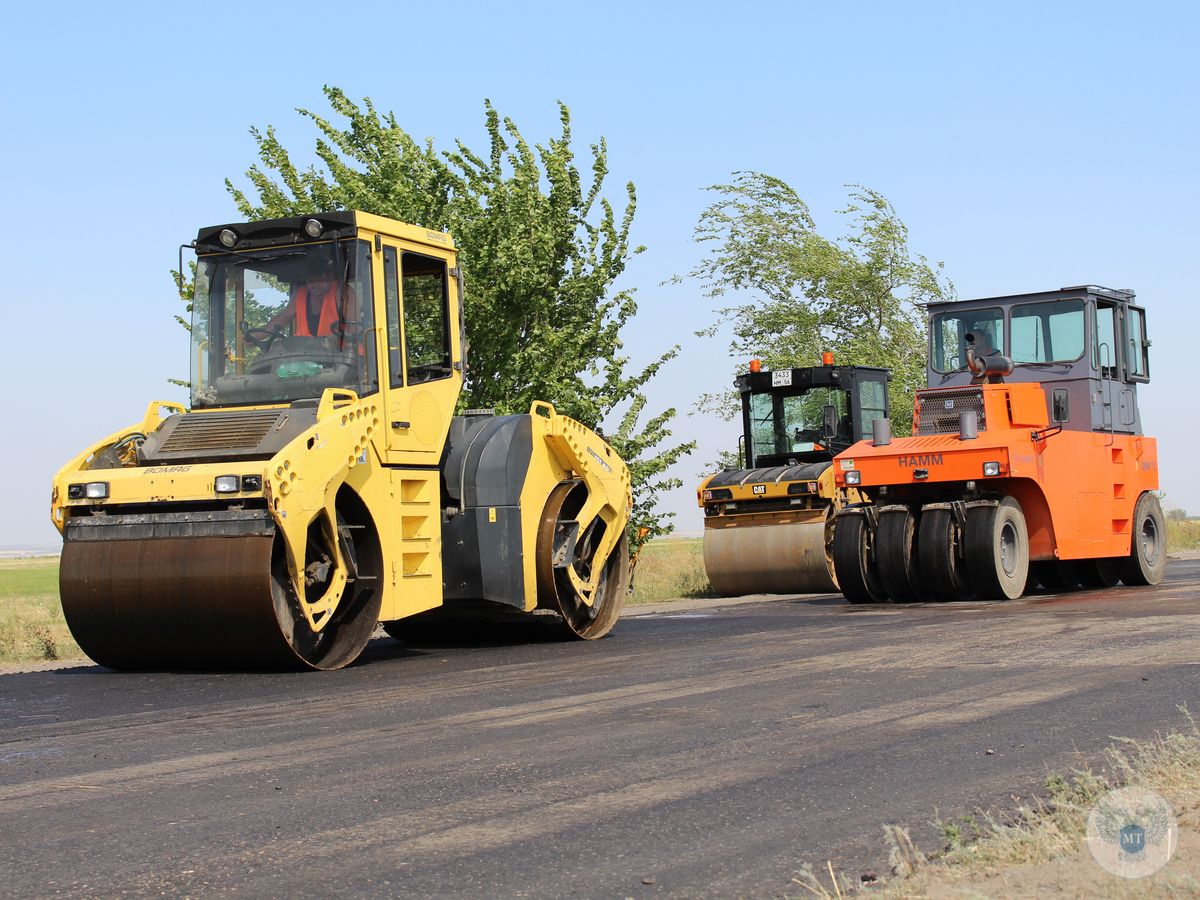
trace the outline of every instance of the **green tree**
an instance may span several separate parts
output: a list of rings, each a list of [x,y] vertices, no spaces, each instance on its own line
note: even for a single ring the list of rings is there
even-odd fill
[[[334,86],[324,91],[337,122],[308,110],[297,110],[316,126],[316,164],[300,169],[272,129],[251,128],[260,161],[246,172],[252,191],[225,182],[241,213],[250,219],[354,208],[453,234],[465,276],[469,357],[462,405],[495,408],[499,413],[526,412],[532,400],[543,399],[592,428],[615,419],[618,425],[605,436],[629,464],[633,476],[635,508],[629,531],[634,540],[670,532],[669,515],[655,509],[660,494],[680,484],[665,471],[694,447],[691,443],[668,445],[675,409],[668,409],[639,425],[646,403],[642,388],[679,349],[674,346],[643,369],[628,372],[619,332],[638,309],[632,291],[613,287],[631,257],[645,249],[628,240],[637,202],[633,183],[625,185],[625,206],[619,216],[601,190],[608,172],[605,140],[591,145],[590,183],[586,183],[575,163],[568,108],[560,103],[561,133],[543,144],[530,145],[513,122],[484,101],[489,151],[480,155],[458,140],[452,150],[439,151],[430,139],[419,143],[400,127],[394,113],[380,114],[368,97],[359,105]]]
[[[889,389],[894,432],[908,434],[915,390],[924,386],[926,350],[923,304],[955,298],[953,284],[942,277],[942,263],[933,264],[909,249],[907,228],[882,194],[859,185],[849,185],[849,204],[838,213],[846,219],[846,233],[835,239],[820,234],[805,201],[783,180],[758,172],[737,172],[732,183],[709,187],[719,198],[700,215],[693,239],[708,252],[689,274],[700,281],[708,298],[749,295],[745,302],[716,309],[717,321],[701,335],[730,334],[730,350],[736,359],[761,358],[766,369],[819,364],[821,351],[834,351],[840,363],[888,367],[894,374]],[[730,417],[740,408],[732,391],[701,398],[700,409]]]

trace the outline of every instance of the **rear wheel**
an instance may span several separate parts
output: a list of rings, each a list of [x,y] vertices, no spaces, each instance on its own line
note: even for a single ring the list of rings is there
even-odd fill
[[[1134,510],[1133,529],[1130,554],[1118,567],[1121,580],[1128,585],[1153,585],[1161,582],[1165,573],[1166,557],[1166,534],[1165,521],[1160,504],[1156,496],[1147,492],[1140,496]]]
[[[851,604],[886,602],[887,598],[874,565],[869,524],[865,515],[858,513],[848,514],[844,512],[838,515],[835,526],[833,545],[833,555],[835,572],[841,592]]]
[[[564,482],[552,491],[544,510],[537,538],[536,567],[539,607],[557,610],[570,636],[590,640],[605,637],[618,620],[626,598],[630,578],[628,535],[622,534],[605,559],[596,557],[607,527],[602,520],[596,519],[577,535],[572,548],[569,541],[563,542],[563,533],[568,533],[587,497],[586,487],[581,482]],[[582,581],[589,581],[597,568],[598,575],[591,598],[585,598],[571,579],[571,571]],[[560,550],[564,555],[570,548],[570,557],[554,561]]]
[[[949,508],[924,509],[921,514],[918,536],[918,549],[919,563],[926,599],[937,602],[947,602],[969,600],[974,597],[962,564],[959,551],[960,534],[952,512]]]
[[[1106,558],[1095,558],[1076,561],[1075,566],[1081,583],[1084,587],[1103,589],[1110,588],[1118,584],[1120,580],[1120,574],[1118,570],[1118,564],[1121,560]]]
[[[1023,593],[1028,575],[1029,561],[1029,544],[1026,522],[1018,502],[1013,497],[1005,497],[997,506],[975,506],[968,508],[965,541],[966,558],[972,586],[982,600],[1009,600],[1019,598]]]
[[[876,542],[876,557],[881,580],[893,601],[903,603],[923,601],[924,593],[919,577],[917,540],[918,536],[917,518],[913,511],[906,507],[893,507],[880,513]]]

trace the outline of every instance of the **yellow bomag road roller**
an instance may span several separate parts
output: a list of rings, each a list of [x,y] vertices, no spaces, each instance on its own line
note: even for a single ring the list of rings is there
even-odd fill
[[[831,553],[834,517],[843,506],[861,501],[856,489],[835,486],[832,459],[871,432],[873,419],[888,418],[888,369],[858,366],[835,366],[832,354],[825,353],[822,366],[763,371],[757,359],[750,362],[750,371],[734,380],[742,401],[744,468],[728,469],[708,477],[698,488],[698,503],[705,510],[704,563],[713,589],[726,596],[754,593],[816,593],[837,591]]]
[[[64,537],[59,588],[66,620],[78,643],[93,660],[112,668],[339,668],[358,657],[379,622],[393,633],[399,620],[434,608],[552,610],[575,637],[597,639],[613,628],[627,592],[630,479],[624,462],[597,434],[539,401],[524,415],[454,414],[464,375],[462,281],[451,237],[357,211],[201,228],[193,246],[198,258],[191,330],[191,407],[153,401],[142,419],[87,448],[56,474],[51,517]]]

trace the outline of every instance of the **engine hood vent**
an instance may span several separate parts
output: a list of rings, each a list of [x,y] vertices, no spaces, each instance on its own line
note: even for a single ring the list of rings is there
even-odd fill
[[[148,436],[139,453],[140,463],[152,465],[269,458],[316,421],[316,408],[195,412],[167,418],[158,430]]]

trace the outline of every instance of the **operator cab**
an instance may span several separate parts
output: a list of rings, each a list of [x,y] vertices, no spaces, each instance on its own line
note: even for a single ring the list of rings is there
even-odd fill
[[[319,397],[326,388],[350,388],[362,396],[378,389],[371,275],[371,249],[366,241],[352,237],[356,231],[352,216],[334,215],[309,220],[316,235],[304,233],[301,219],[293,230],[280,227],[291,220],[276,220],[235,231],[231,228],[202,229],[196,241],[197,259],[193,306],[191,382],[193,409],[281,403]]]
[[[888,418],[887,369],[869,367],[825,365],[820,367],[754,371],[738,376],[734,384],[741,394],[746,468],[763,468],[827,461],[871,432],[873,419]]]
[[[1004,360],[993,368],[1004,372],[1004,381],[1045,383],[1049,418],[1066,429],[1135,433],[1142,432],[1135,385],[1149,381],[1149,345],[1144,308],[1134,304],[1134,292],[1087,285],[1042,292],[930,305],[928,387],[933,388],[959,387],[980,381],[968,368],[968,347],[978,357]]]
[[[426,254],[397,243],[391,236],[374,235],[374,244],[362,237],[355,212],[337,212],[200,229],[195,246],[197,257],[191,328],[191,388],[193,409],[282,404],[317,399],[329,388],[348,388],[361,397],[379,391],[382,377],[392,389],[450,379],[461,367],[452,357],[449,287],[452,272],[442,254]],[[373,262],[382,261],[382,284],[373,285]],[[423,232],[425,238],[449,240],[439,233]],[[382,293],[383,311],[377,311],[376,290]],[[376,328],[378,316],[386,317],[386,328]],[[377,339],[387,341],[386,350],[377,346]]]

